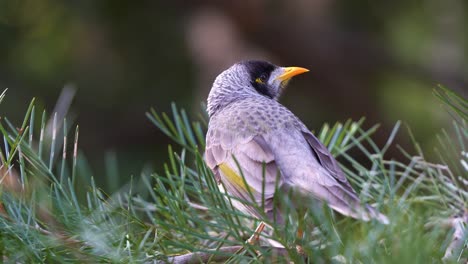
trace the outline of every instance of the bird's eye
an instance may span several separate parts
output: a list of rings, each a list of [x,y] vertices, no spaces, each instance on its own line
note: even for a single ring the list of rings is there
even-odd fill
[[[266,75],[264,74],[263,73],[260,77],[256,78],[255,82],[260,84],[264,84],[266,81]]]

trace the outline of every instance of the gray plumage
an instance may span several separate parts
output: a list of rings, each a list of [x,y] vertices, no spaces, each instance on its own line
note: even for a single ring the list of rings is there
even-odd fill
[[[222,73],[216,78],[208,98],[208,111],[210,118],[206,141],[205,160],[219,182],[222,182],[229,194],[244,200],[250,200],[249,194],[238,184],[229,179],[220,168],[221,164],[226,165],[239,175],[243,175],[254,197],[254,202],[261,204],[263,197],[267,215],[274,210],[273,197],[277,186],[283,190],[293,189],[327,203],[333,209],[343,214],[367,221],[373,217],[383,223],[388,223],[387,217],[368,205],[362,205],[356,193],[351,186],[336,161],[326,148],[306,127],[295,115],[277,101],[290,76],[284,79],[284,72],[292,69],[280,67],[261,61],[246,61],[234,65]],[[256,210],[239,202],[234,202],[235,207],[256,217],[260,217]],[[265,178],[264,192],[262,182]]]

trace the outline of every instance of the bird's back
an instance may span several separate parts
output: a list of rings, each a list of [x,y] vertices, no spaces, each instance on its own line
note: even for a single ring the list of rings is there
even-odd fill
[[[215,130],[249,137],[256,134],[264,134],[276,130],[293,126],[299,129],[306,129],[296,116],[285,107],[276,101],[259,96],[257,97],[249,97],[240,99],[226,106],[210,118],[208,135],[208,139],[210,139],[209,133],[214,133]]]

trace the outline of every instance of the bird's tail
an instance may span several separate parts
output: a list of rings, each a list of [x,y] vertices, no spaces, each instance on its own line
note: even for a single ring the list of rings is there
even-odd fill
[[[371,206],[367,204],[359,204],[359,199],[356,204],[356,202],[354,202],[350,204],[351,206],[347,208],[344,208],[340,206],[336,206],[332,204],[329,204],[330,207],[344,215],[347,215],[357,219],[360,219],[364,221],[369,221],[373,219],[374,219],[385,225],[389,224],[390,222],[387,216],[379,212],[378,210]]]
[[[315,189],[312,193],[318,197],[318,198],[327,203],[329,207],[344,215],[348,216],[365,221],[369,221],[373,219],[377,220],[383,224],[389,224],[389,218],[373,207],[367,204],[363,204],[355,192],[349,187],[336,185],[327,187],[314,185]]]
[[[365,207],[366,212],[369,217],[367,220],[366,219],[362,219],[364,220],[367,221],[371,219],[375,219],[382,223],[386,225],[390,223],[390,222],[387,216],[379,212],[378,210],[371,206],[366,204]]]
[[[349,184],[342,184],[326,182],[326,179],[321,182],[317,182],[314,184],[305,184],[301,178],[297,179],[293,179],[291,187],[300,189],[300,193],[312,196],[320,201],[325,202],[328,206],[341,214],[365,221],[369,221],[374,219],[384,224],[389,224],[389,219],[372,206],[362,203],[359,197]]]
[[[330,207],[340,213],[344,215],[347,215],[357,219],[360,219],[364,221],[369,221],[373,219],[377,220],[381,223],[386,225],[390,223],[390,222],[387,216],[381,213],[376,209],[371,206],[366,204],[366,205],[361,206],[361,208],[353,208],[356,210],[351,211],[347,210],[343,210],[341,207],[337,207],[329,204]]]

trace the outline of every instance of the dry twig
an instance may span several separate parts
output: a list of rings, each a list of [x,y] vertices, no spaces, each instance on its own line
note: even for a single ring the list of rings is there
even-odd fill
[[[159,261],[148,262],[148,263],[161,264],[171,263],[174,264],[185,264],[206,263],[209,261],[213,262],[217,262],[224,261],[232,257],[231,255],[239,252],[244,249],[244,246],[238,245],[240,246],[232,246],[222,247],[216,250],[211,250],[208,252],[194,252],[186,254],[175,256],[168,257],[168,259],[164,261],[159,260]],[[267,249],[271,249],[272,255],[279,256],[287,256],[287,251],[285,248],[281,248],[261,247]]]

